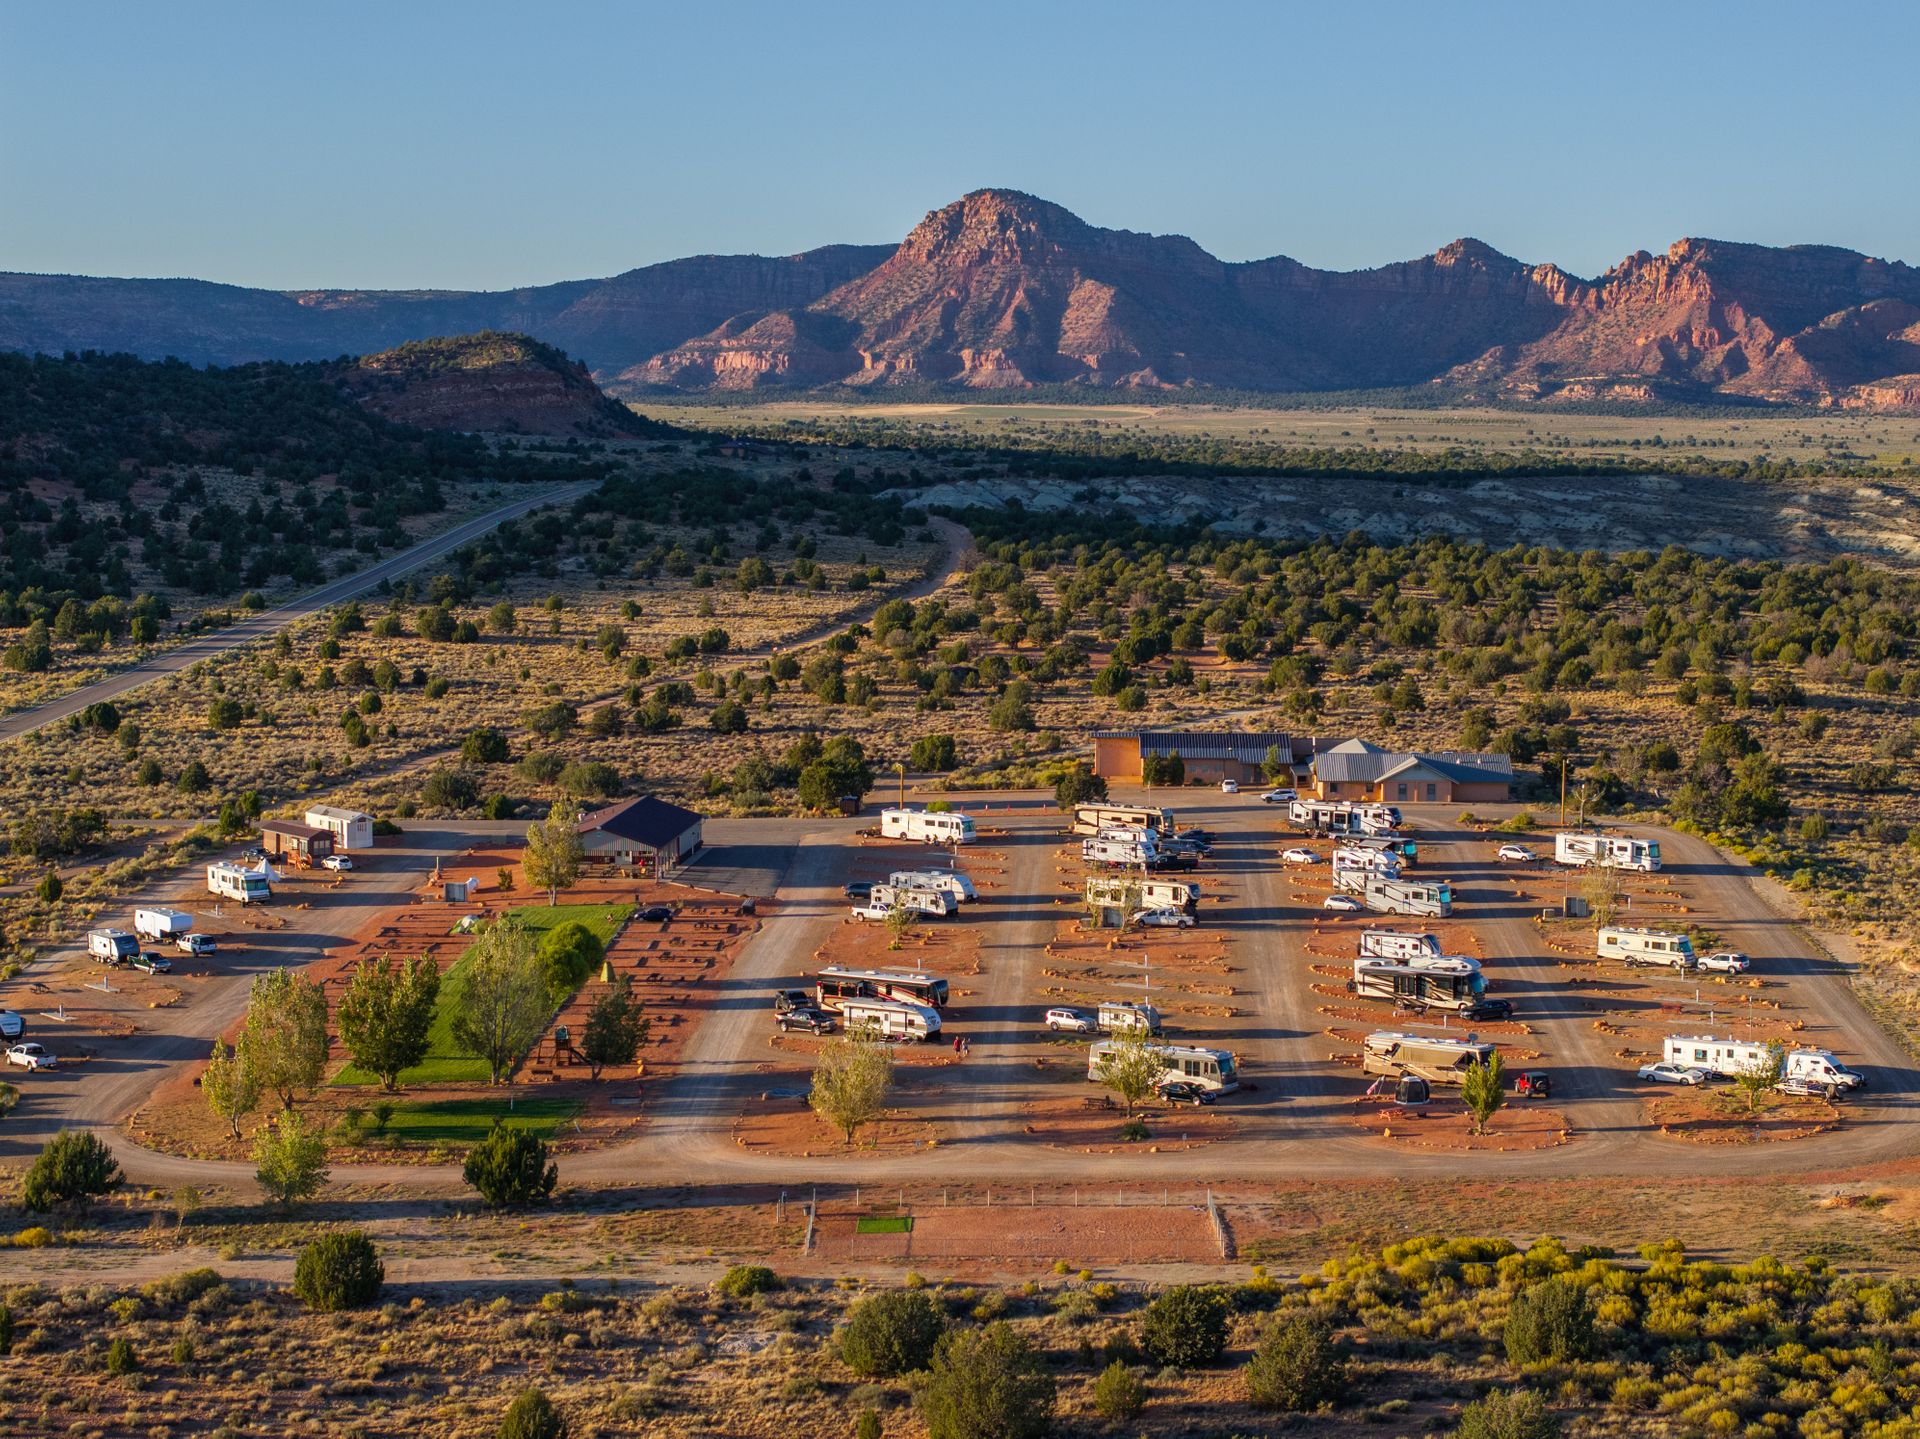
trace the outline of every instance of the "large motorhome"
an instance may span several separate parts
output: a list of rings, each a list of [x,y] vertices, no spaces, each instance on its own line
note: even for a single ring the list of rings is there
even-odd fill
[[[1162,1027],[1162,1015],[1152,1004],[1144,1001],[1107,1001],[1100,1004],[1097,1011],[1097,1026],[1103,1032],[1112,1033],[1141,1030],[1153,1035],[1159,1034]]]
[[[862,998],[845,1000],[840,1009],[842,1024],[847,1031],[865,1028],[887,1040],[930,1041],[939,1034],[942,1026],[941,1016],[937,1010],[918,1003],[888,999]]]
[[[1407,959],[1429,956],[1438,957],[1444,952],[1439,938],[1436,934],[1374,929],[1364,929],[1359,937],[1359,955],[1366,958]]]
[[[949,987],[945,978],[917,971],[884,969],[863,970],[840,966],[826,966],[815,975],[815,996],[822,1009],[839,1010],[851,999],[883,999],[907,1001],[936,1009],[944,1008],[948,1001]]]
[[[896,871],[890,874],[887,883],[897,888],[927,888],[946,891],[960,904],[978,899],[977,890],[970,878],[954,870],[930,870]]]
[[[1159,857],[1157,848],[1150,839],[1138,835],[1130,836],[1124,832],[1108,831],[1100,835],[1082,840],[1082,860],[1087,863],[1120,866],[1145,867],[1156,862]]]
[[[1402,867],[1400,856],[1384,847],[1343,843],[1334,848],[1332,860],[1335,868],[1348,867],[1378,873],[1390,878],[1398,878]]]
[[[1235,1057],[1228,1051],[1197,1047],[1170,1045],[1151,1046],[1164,1065],[1163,1080],[1190,1082],[1203,1089],[1224,1093],[1237,1089],[1239,1084]],[[1089,1048],[1088,1080],[1102,1083],[1101,1063],[1116,1047],[1116,1041],[1095,1041]]]
[[[1160,834],[1172,834],[1174,826],[1173,812],[1160,807],[1101,804],[1082,804],[1076,806],[1069,830],[1070,834],[1081,836],[1095,835],[1106,829],[1123,827],[1147,829]]]
[[[1409,1009],[1460,1012],[1472,1009],[1486,994],[1486,983],[1478,962],[1468,957],[1423,955],[1404,959],[1358,958],[1353,963],[1352,990],[1358,998],[1385,1000]]]
[[[246,904],[269,901],[273,895],[266,868],[248,869],[228,862],[216,862],[208,866],[206,883],[210,893]]]
[[[1139,878],[1120,876],[1089,876],[1084,887],[1088,905],[1126,909],[1129,915],[1141,909],[1172,908],[1194,914],[1201,894],[1199,883],[1149,877]]]
[[[1360,832],[1360,820],[1352,802],[1296,799],[1288,803],[1288,814],[1290,823],[1314,833],[1349,834]]]
[[[1599,930],[1597,936],[1597,957],[1621,959],[1630,967],[1650,966],[1670,967],[1678,971],[1692,970],[1698,962],[1690,939],[1686,934],[1624,926],[1606,926]]]
[[[881,833],[884,838],[899,839],[942,845],[972,844],[977,837],[973,820],[965,814],[957,811],[937,812],[900,808],[885,808],[881,814]]]
[[[1451,914],[1452,894],[1450,885],[1444,882],[1428,882],[1393,879],[1369,875],[1360,894],[1361,901],[1366,908],[1377,913],[1446,917]]]
[[[1662,1058],[1669,1062],[1699,1069],[1723,1078],[1735,1078],[1768,1061],[1768,1047],[1765,1043],[1709,1036],[1670,1036],[1665,1040]],[[1782,1079],[1804,1080],[1818,1086],[1852,1089],[1865,1084],[1865,1076],[1847,1067],[1829,1051],[1817,1049],[1793,1049],[1784,1056]]]
[[[1555,836],[1554,860],[1559,864],[1576,867],[1590,866],[1651,872],[1661,869],[1660,847],[1657,841],[1593,833],[1560,833]]]
[[[937,918],[947,917],[957,912],[958,904],[953,893],[947,889],[921,884],[903,886],[889,883],[872,885],[868,905],[889,910],[902,909]]]
[[[1411,1074],[1438,1085],[1459,1085],[1464,1083],[1466,1071],[1476,1064],[1490,1062],[1496,1046],[1472,1038],[1452,1039],[1393,1032],[1377,1032],[1367,1036],[1363,1043],[1363,1073],[1392,1076]]]

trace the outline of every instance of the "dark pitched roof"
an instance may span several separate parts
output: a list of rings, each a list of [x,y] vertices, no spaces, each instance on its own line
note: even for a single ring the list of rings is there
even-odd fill
[[[602,833],[652,848],[663,847],[701,822],[700,814],[649,795],[616,803],[583,816],[577,828],[578,834]]]
[[[311,840],[332,836],[333,831],[288,819],[269,819],[260,820],[259,827],[262,833],[273,833],[292,838]]]
[[[1141,754],[1167,755],[1176,753],[1187,760],[1211,760],[1230,759],[1257,765],[1264,761],[1270,748],[1278,747],[1282,764],[1293,764],[1297,746],[1293,736],[1277,732],[1187,731],[1102,731],[1095,734],[1095,739],[1125,739],[1138,740]]]

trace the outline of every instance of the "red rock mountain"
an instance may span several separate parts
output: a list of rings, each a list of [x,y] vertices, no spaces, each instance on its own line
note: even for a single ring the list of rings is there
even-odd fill
[[[385,348],[405,340],[489,328],[516,329],[577,354],[610,391],[929,385],[996,391],[1057,384],[1142,389],[1190,385],[1280,391],[1431,387],[1452,398],[1746,400],[1883,409],[1920,407],[1920,269],[1825,246],[1773,247],[1684,239],[1659,256],[1638,252],[1592,282],[1461,239],[1424,258],[1357,272],[1318,271],[1286,258],[1223,263],[1187,239],[1092,227],[1059,206],[1009,190],[981,190],[928,215],[898,247],[836,246],[785,258],[698,256],[613,277],[497,293],[316,291],[285,294],[190,282],[0,275],[0,348],[107,348],[201,360],[317,357]]]

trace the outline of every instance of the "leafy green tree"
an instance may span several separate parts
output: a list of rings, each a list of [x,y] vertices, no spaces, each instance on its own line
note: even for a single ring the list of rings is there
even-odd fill
[[[293,1292],[315,1311],[328,1312],[367,1307],[377,1299],[384,1284],[384,1266],[372,1241],[360,1230],[328,1232],[306,1245],[297,1257]]]
[[[1108,1042],[1108,1048],[1095,1063],[1095,1078],[1122,1100],[1129,1120],[1138,1105],[1151,1096],[1167,1071],[1166,1061],[1144,1028],[1135,1027],[1120,1033]]]
[[[1154,754],[1142,754],[1142,778],[1144,785],[1178,787],[1185,784],[1184,760],[1177,752],[1164,755]]]
[[[338,1018],[342,1042],[359,1067],[378,1076],[385,1091],[396,1091],[400,1072],[420,1064],[429,1051],[429,1031],[440,989],[440,978],[434,960],[424,955],[396,966],[388,956],[360,960],[339,1005]]]
[[[1090,773],[1085,767],[1076,765],[1056,782],[1054,793],[1056,806],[1062,813],[1071,813],[1078,805],[1104,802],[1109,795],[1106,778]]]
[[[926,1368],[946,1327],[943,1313],[923,1290],[884,1290],[854,1304],[838,1337],[839,1358],[854,1372],[868,1378],[893,1377]]]
[[[320,985],[294,969],[277,969],[257,975],[251,985],[240,1045],[246,1052],[245,1063],[252,1068],[264,1090],[278,1098],[284,1110],[292,1111],[297,1093],[318,1087],[328,1056],[327,1003]]]
[[[592,1078],[598,1082],[605,1067],[631,1065],[647,1036],[650,1023],[644,1016],[642,1003],[634,997],[629,976],[621,975],[595,1003],[588,1017],[582,1044],[582,1054],[590,1066]]]
[[[1057,1385],[1044,1360],[1028,1340],[1003,1321],[979,1329],[950,1331],[936,1345],[926,1382],[917,1397],[930,1439],[1038,1439],[1050,1431],[1057,1402]]]
[[[327,1176],[325,1139],[317,1132],[309,1130],[299,1115],[288,1111],[258,1133],[253,1150],[257,1180],[264,1191],[284,1207],[310,1197],[326,1182]]]
[[[1736,1069],[1732,1077],[1746,1101],[1749,1115],[1757,1110],[1759,1098],[1779,1085],[1784,1074],[1786,1055],[1785,1045],[1778,1041],[1770,1041],[1756,1058]]]
[[[883,1041],[865,1028],[856,1027],[823,1045],[817,1056],[808,1103],[821,1118],[843,1133],[844,1142],[850,1147],[859,1129],[885,1112],[893,1086],[893,1056]]]
[[[557,891],[572,886],[578,879],[586,855],[578,831],[580,812],[577,805],[563,801],[554,805],[545,819],[528,828],[523,856],[523,866],[530,884],[548,890],[550,906],[557,904]]]
[[[1148,1306],[1141,1319],[1140,1340],[1143,1351],[1158,1364],[1186,1369],[1202,1367],[1217,1362],[1224,1350],[1231,1306],[1224,1292],[1212,1286],[1178,1285],[1161,1292]]]
[[[568,1439],[569,1427],[565,1416],[539,1388],[533,1387],[522,1392],[509,1407],[497,1432],[497,1439]]]
[[[1511,1301],[1503,1332],[1504,1345],[1509,1361],[1522,1365],[1544,1361],[1569,1362],[1594,1358],[1598,1348],[1595,1319],[1585,1286],[1565,1275],[1550,1278],[1517,1293]]]
[[[490,1084],[502,1083],[544,1030],[552,1008],[545,970],[528,935],[516,925],[502,920],[488,929],[467,956],[451,1028],[454,1040],[468,1052],[483,1058],[489,1066]]]
[[[492,1208],[517,1208],[548,1202],[557,1182],[557,1166],[549,1161],[548,1146],[529,1130],[505,1127],[496,1120],[486,1137],[469,1151],[462,1170],[465,1178]]]
[[[87,1131],[63,1130],[47,1142],[28,1171],[21,1192],[21,1204],[28,1210],[45,1213],[58,1204],[82,1202],[108,1194],[122,1183],[121,1171],[107,1144]]]
[[[568,920],[547,931],[537,944],[536,955],[545,971],[550,990],[557,999],[570,994],[586,981],[604,961],[605,949],[597,935],[579,920]]]
[[[1474,1120],[1474,1133],[1484,1133],[1486,1126],[1505,1101],[1503,1061],[1496,1049],[1484,1062],[1476,1061],[1466,1069],[1462,1082],[1463,1099]]]
[[[1329,1321],[1319,1315],[1296,1313],[1274,1323],[1262,1337],[1244,1372],[1250,1400],[1260,1408],[1288,1412],[1310,1412],[1338,1400],[1348,1384],[1348,1366]]]
[[[257,1109],[263,1089],[261,1077],[249,1059],[250,1050],[245,1046],[231,1048],[216,1038],[212,1055],[201,1077],[200,1088],[210,1111],[227,1124],[234,1139],[241,1138],[240,1120]]]

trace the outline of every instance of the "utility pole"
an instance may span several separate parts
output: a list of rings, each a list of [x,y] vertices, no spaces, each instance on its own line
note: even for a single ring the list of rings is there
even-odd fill
[[[1561,757],[1561,775],[1559,821],[1561,828],[1565,826],[1567,803],[1567,777],[1568,757],[1564,752]]]
[[[906,806],[906,794],[905,781],[907,768],[904,762],[896,762],[895,768],[897,772],[899,788],[899,807],[903,810]]]

